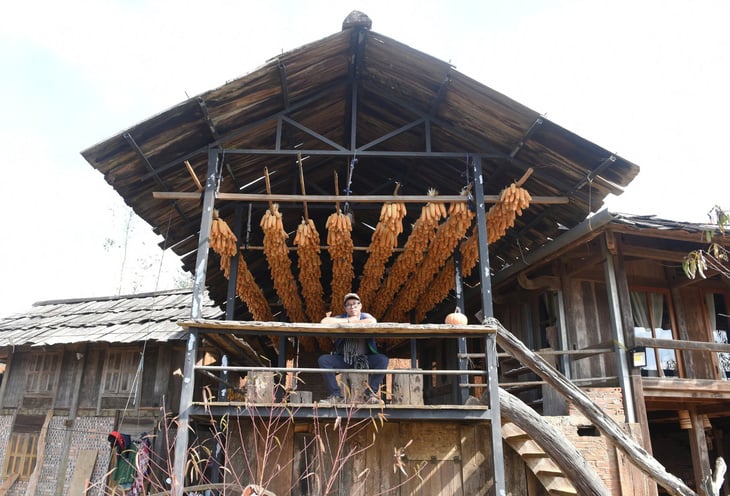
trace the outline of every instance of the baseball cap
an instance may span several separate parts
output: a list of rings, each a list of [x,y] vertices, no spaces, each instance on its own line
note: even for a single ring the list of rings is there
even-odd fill
[[[348,300],[352,299],[356,299],[358,301],[362,301],[357,293],[348,293],[344,296],[343,303],[344,305]]]

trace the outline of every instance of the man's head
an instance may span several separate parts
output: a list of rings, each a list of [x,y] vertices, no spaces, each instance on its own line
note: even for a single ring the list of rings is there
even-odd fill
[[[361,303],[359,295],[356,293],[349,293],[345,295],[343,303],[346,310],[354,308],[359,308]]]
[[[360,298],[357,293],[347,293],[343,302],[346,308],[348,306],[346,305],[360,304]]]

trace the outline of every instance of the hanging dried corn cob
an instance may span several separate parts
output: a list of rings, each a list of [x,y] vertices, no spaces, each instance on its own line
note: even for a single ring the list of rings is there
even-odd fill
[[[236,284],[236,292],[239,297],[247,306],[255,321],[272,321],[273,317],[271,309],[262,291],[254,279],[242,255],[239,254]]]
[[[338,207],[336,212],[329,216],[326,223],[326,227],[328,231],[327,238],[328,251],[332,262],[331,303],[330,309],[334,309],[338,313],[341,308],[344,295],[351,291],[352,280],[354,279],[353,258],[353,244],[351,236],[352,227],[350,217],[342,213]]]
[[[305,322],[306,318],[302,308],[302,304],[296,282],[292,274],[288,247],[286,243],[287,236],[282,223],[282,216],[278,209],[278,204],[274,204],[266,212],[262,218],[260,224],[264,233],[264,251],[275,288],[289,317],[290,322]]]
[[[389,202],[382,205],[379,221],[372,235],[370,245],[368,249],[369,256],[363,268],[363,276],[358,289],[359,295],[367,309],[373,304],[375,294],[380,286],[386,263],[393,253],[393,249],[398,245],[398,235],[403,232],[403,219],[407,213],[405,204],[400,202]]]
[[[299,273],[299,280],[304,298],[307,316],[311,322],[319,322],[325,315],[325,306],[322,298],[323,290],[321,282],[320,237],[313,220],[309,219],[301,221],[294,239],[294,244],[297,248]]]
[[[407,312],[414,308],[419,298],[429,285],[433,278],[451,255],[455,247],[464,236],[474,216],[465,202],[453,202],[448,209],[449,218],[438,229],[435,237],[431,243],[426,257],[415,273],[398,294],[393,304],[384,318],[389,321],[407,321]],[[466,195],[468,190],[462,190],[462,195]]]
[[[299,273],[299,282],[302,290],[307,316],[310,322],[319,322],[325,315],[325,305],[322,297],[323,291],[321,281],[320,236],[312,219],[303,219],[298,228],[294,240],[294,244],[297,248]],[[301,337],[300,344],[305,351],[314,351],[314,345],[315,339],[311,337]],[[329,347],[331,340],[323,337],[317,337],[316,341]]]
[[[508,228],[513,226],[516,215],[522,215],[523,210],[527,208],[531,199],[529,192],[513,183],[502,191],[499,201],[491,207],[487,215],[487,223],[488,243],[492,243],[502,237]],[[416,322],[422,321],[427,313],[437,304],[444,300],[448,294],[455,286],[454,275],[454,263],[452,258],[441,272],[433,281],[423,296],[418,301],[415,318]],[[478,239],[475,226],[469,238],[461,246],[462,266],[462,276],[469,276],[479,259]],[[525,177],[520,182],[524,181]]]
[[[492,243],[503,237],[506,232],[509,228],[513,227],[516,216],[521,216],[524,210],[529,207],[531,197],[528,191],[517,184],[523,181],[517,183],[513,183],[508,187],[502,190],[499,201],[492,206],[487,213],[487,223],[488,243]]]
[[[237,239],[227,223],[219,217],[218,211],[214,209],[210,235],[210,248],[220,256],[220,267],[227,279],[229,278],[231,258],[236,255],[238,251],[237,246]]]
[[[478,262],[479,258],[478,235],[476,231],[476,226],[474,226],[470,236],[462,243],[460,251],[461,251],[462,263],[462,272],[464,276],[469,276]]]
[[[414,224],[410,235],[404,246],[404,250],[398,257],[392,266],[388,276],[380,288],[369,309],[376,318],[380,319],[396,293],[422,261],[430,243],[434,237],[441,218],[447,215],[446,210],[443,203],[430,202],[422,207],[420,216]],[[439,193],[433,188],[428,191],[428,196],[435,196]]]
[[[415,322],[420,322],[424,320],[427,312],[434,308],[436,305],[444,300],[455,286],[455,263],[453,257],[444,265],[441,271],[431,283],[429,287],[419,300],[415,310]],[[461,244],[460,251],[462,262],[462,272],[463,276],[469,275],[478,262],[478,239],[476,235],[475,228],[473,228],[470,237]]]
[[[425,319],[426,313],[446,298],[451,290],[455,287],[454,260],[452,256],[446,263],[439,274],[432,280],[427,290],[421,295],[416,306],[414,320],[416,323],[421,322]]]

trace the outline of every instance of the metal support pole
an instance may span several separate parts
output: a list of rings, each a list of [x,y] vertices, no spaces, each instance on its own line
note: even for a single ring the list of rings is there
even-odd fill
[[[197,355],[198,343],[198,330],[190,327],[185,351],[183,377],[181,389],[177,431],[175,443],[173,473],[171,492],[171,496],[183,496],[183,489],[185,485],[185,469],[189,436],[190,410],[193,401],[194,387],[194,368]],[[196,261],[191,311],[191,319],[202,319],[203,302],[212,218],[216,190],[218,182],[218,162],[219,154],[217,148],[210,148],[208,154],[208,166],[206,184],[202,209],[198,248]]]
[[[485,365],[487,369],[489,405],[491,422],[490,426],[494,475],[494,492],[496,496],[506,496],[506,491],[503,450],[501,430],[501,418],[499,402],[499,390],[497,368],[496,334],[489,334],[485,340]],[[479,261],[483,323],[489,318],[493,317],[493,306],[487,235],[486,215],[481,157],[477,156],[472,159],[474,186],[474,192],[477,222],[479,254]]]
[[[462,265],[461,250],[461,242],[454,253],[454,260],[455,294],[458,308],[464,314],[464,303]],[[457,338],[457,346],[459,370],[468,370],[469,366],[469,361],[466,356],[467,350],[467,344],[466,339],[464,336]],[[468,375],[463,375],[458,377],[458,382],[455,383],[454,399],[456,400],[456,404],[465,404],[469,393],[469,389],[464,387],[459,387],[459,384],[464,384],[468,383]]]

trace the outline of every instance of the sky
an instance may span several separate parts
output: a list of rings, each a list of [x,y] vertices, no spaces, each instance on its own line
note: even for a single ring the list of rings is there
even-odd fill
[[[357,1],[110,0],[24,1],[0,5],[0,93],[6,98],[0,108],[0,139],[4,192],[0,197],[0,221],[5,234],[0,245],[0,316],[27,310],[36,301],[121,294],[172,288],[185,279],[174,253],[156,247],[163,240],[125,206],[121,198],[81,156],[79,152],[191,97],[249,73],[283,51],[291,50],[339,31],[346,16],[355,9],[368,14],[376,31],[454,65],[456,70],[504,94],[575,133],[640,166],[641,172],[624,194],[607,200],[606,207],[615,212],[656,215],[675,220],[703,222],[714,204],[728,209],[728,155],[721,151],[730,138],[730,6],[726,0],[501,1],[483,0]]]

